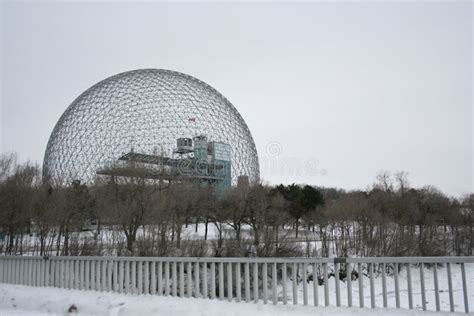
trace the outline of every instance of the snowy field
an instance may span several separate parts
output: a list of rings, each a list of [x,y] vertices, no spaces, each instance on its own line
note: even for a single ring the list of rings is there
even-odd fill
[[[196,224],[190,223],[187,227],[183,224],[181,235],[181,241],[192,240],[204,240],[205,232],[206,228],[204,223],[198,223],[196,232]],[[21,240],[23,255],[39,255],[40,238],[34,231],[30,234],[26,234],[22,236]],[[112,229],[109,227],[102,227],[98,239],[105,244],[112,245],[118,241],[126,241],[125,235],[120,228]],[[90,231],[70,232],[70,244],[77,240],[81,244],[87,241],[93,241],[96,237],[96,230]],[[318,240],[320,235],[307,230],[300,229],[298,241],[303,242]],[[57,243],[57,232],[48,234],[46,238],[46,245],[52,249],[50,255],[55,255]],[[219,231],[213,223],[208,223],[207,238],[209,242],[219,239]],[[295,229],[287,228],[285,229],[280,229],[279,234],[280,238],[285,238],[289,241],[295,241]],[[241,230],[241,237],[243,240],[247,239],[252,240],[252,229],[247,224],[243,224]],[[232,239],[234,235],[233,229],[228,224],[222,224],[224,239]],[[149,235],[153,227],[147,226],[146,228],[140,227],[137,231],[137,240]],[[64,235],[58,243],[62,246],[64,243]],[[318,248],[322,245],[317,242]],[[6,241],[0,241],[0,245]]]
[[[204,315],[208,316],[229,315],[237,316],[264,315],[278,316],[283,315],[369,315],[448,315],[449,313],[422,312],[417,310],[374,309],[362,308],[344,308],[328,307],[268,305],[249,303],[241,303],[202,299],[149,296],[139,296],[91,291],[87,292],[76,290],[72,290],[48,288],[38,288],[16,285],[0,284],[0,315],[22,315],[111,315],[174,315],[178,316],[193,315]]]

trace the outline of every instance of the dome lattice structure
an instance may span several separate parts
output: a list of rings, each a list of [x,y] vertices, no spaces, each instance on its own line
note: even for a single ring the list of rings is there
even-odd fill
[[[244,175],[248,176],[251,182],[259,179],[259,167],[256,147],[249,129],[241,116],[232,104],[216,90],[207,84],[191,76],[173,71],[157,69],[143,69],[121,73],[108,78],[94,85],[79,96],[65,111],[54,128],[47,145],[43,165],[43,174],[46,178],[69,184],[72,180],[93,181],[98,169],[117,160],[123,154],[131,151],[148,154],[171,155],[176,145],[176,138],[205,135],[209,141],[223,142],[230,145],[232,161],[231,168],[233,185],[239,176]]]

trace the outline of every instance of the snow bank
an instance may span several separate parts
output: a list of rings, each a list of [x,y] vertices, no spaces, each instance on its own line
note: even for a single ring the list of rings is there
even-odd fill
[[[66,315],[70,314],[85,315],[175,315],[179,316],[196,315],[216,316],[225,315],[241,316],[260,315],[269,315],[273,316],[286,315],[296,316],[301,315],[415,315],[447,315],[448,313],[421,312],[416,310],[374,309],[347,308],[280,305],[268,305],[249,303],[242,303],[203,299],[164,297],[145,295],[140,296],[92,291],[87,291],[47,288],[39,288],[16,285],[0,284],[0,315]],[[73,304],[77,307],[77,311],[67,312]]]

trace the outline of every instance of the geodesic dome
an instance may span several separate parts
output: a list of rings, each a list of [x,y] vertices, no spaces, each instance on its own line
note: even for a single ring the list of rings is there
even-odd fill
[[[209,85],[191,76],[173,71],[157,69],[144,69],[121,73],[108,78],[94,85],[79,96],[66,110],[57,123],[49,139],[45,153],[43,165],[43,175],[48,179],[57,179],[66,184],[74,180],[90,182],[94,179],[98,169],[117,160],[123,154],[132,151],[137,153],[156,154],[170,156],[175,147],[177,138],[205,135],[209,141],[223,142],[231,145],[232,181],[235,185],[238,176],[247,175],[252,182],[259,179],[259,167],[256,147],[248,127],[239,113],[225,97]]]

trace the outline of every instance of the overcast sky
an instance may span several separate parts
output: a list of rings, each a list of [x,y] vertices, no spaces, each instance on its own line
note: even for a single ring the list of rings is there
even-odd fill
[[[16,151],[22,160],[30,159],[42,163],[45,147],[54,125],[68,105],[82,92],[102,79],[124,71],[140,68],[163,68],[187,73],[209,83],[231,101],[246,121],[253,135],[260,158],[262,178],[270,183],[306,183],[350,189],[365,188],[372,183],[378,170],[407,170],[412,186],[433,185],[452,195],[458,195],[473,191],[473,169],[472,18],[473,10],[471,2],[413,2],[284,3],[141,3],[113,3],[1,2],[1,152]]]

